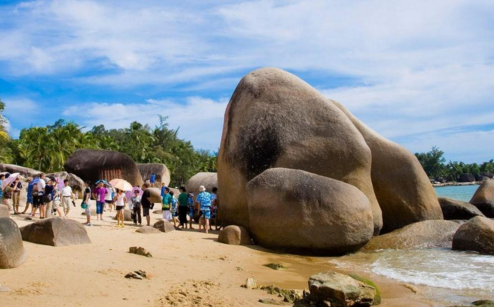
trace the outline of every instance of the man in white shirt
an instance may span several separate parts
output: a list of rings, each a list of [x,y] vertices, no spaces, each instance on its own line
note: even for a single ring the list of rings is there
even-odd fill
[[[40,219],[44,219],[46,216],[46,206],[43,202],[43,198],[45,191],[46,183],[44,179],[46,175],[42,174],[41,174],[39,178],[39,180],[36,184],[36,190],[34,191],[33,200],[33,208],[32,217],[34,217],[36,213],[36,209],[38,209],[39,207],[40,213]]]
[[[75,197],[71,187],[69,186],[69,182],[68,180],[64,180],[64,184],[65,186],[62,190],[62,206],[64,210],[65,217],[67,217],[70,210],[70,204],[71,200],[74,201],[75,201]]]

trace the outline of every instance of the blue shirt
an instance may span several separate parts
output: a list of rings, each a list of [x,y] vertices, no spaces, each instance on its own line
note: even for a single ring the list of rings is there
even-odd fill
[[[150,182],[153,183],[155,183],[156,178],[155,174],[152,174],[150,178]]]
[[[161,189],[161,196],[164,197],[165,195],[166,186],[163,186]]]
[[[200,205],[201,208],[207,208],[211,206],[211,202],[212,198],[210,193],[206,192],[203,192],[199,193],[196,199],[196,200]]]

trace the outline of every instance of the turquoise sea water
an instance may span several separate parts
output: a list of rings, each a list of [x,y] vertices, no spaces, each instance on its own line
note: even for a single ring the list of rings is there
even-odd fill
[[[475,192],[479,186],[477,185],[469,185],[467,186],[453,186],[439,187],[435,187],[436,192],[438,197],[446,197],[455,199],[467,202],[469,202]]]

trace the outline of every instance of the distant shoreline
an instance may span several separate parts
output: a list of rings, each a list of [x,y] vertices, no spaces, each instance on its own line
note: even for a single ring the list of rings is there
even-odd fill
[[[480,181],[477,181],[473,182],[453,182],[439,183],[431,184],[435,187],[439,187],[456,186],[467,186],[476,185],[480,185],[481,183]]]

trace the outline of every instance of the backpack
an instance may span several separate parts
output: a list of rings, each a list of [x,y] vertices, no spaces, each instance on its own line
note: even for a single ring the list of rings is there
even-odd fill
[[[5,187],[4,190],[3,198],[7,199],[11,199],[12,197],[12,189],[9,184],[9,186]]]
[[[35,182],[35,184],[33,184],[32,195],[36,195],[37,197],[38,193],[38,186]]]

